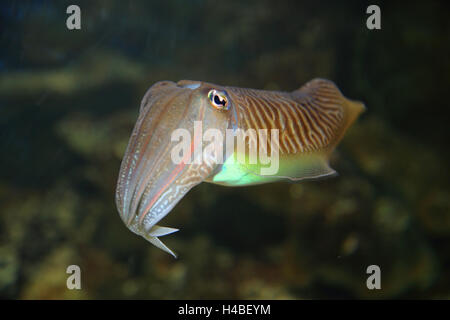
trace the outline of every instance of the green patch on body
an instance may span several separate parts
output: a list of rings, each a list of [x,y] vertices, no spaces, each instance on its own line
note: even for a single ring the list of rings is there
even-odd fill
[[[247,156],[244,163],[237,160],[234,153],[225,162],[218,173],[208,180],[209,182],[222,185],[233,186],[241,186],[252,185],[283,180],[291,180],[292,182],[322,178],[335,175],[335,171],[329,167],[328,162],[325,156],[318,154],[287,156],[280,157],[279,162],[279,167],[277,173],[270,175],[261,175],[261,169],[265,167],[269,167],[269,165],[253,164],[249,164]]]

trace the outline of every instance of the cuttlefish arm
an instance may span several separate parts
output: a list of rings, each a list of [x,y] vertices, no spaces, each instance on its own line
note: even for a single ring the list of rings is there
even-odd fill
[[[207,97],[211,87],[197,82],[192,83],[188,81],[176,83],[168,81],[163,81],[155,84],[148,90],[142,101],[138,118],[123,158],[120,170],[116,191],[116,205],[123,221],[130,230],[143,237],[156,246],[175,256],[175,254],[160,241],[158,238],[178,230],[156,225],[176,204],[191,188],[205,180],[216,168],[216,164],[213,158],[206,156],[205,161],[196,161],[204,155],[195,152],[200,145],[203,149],[204,143],[198,133],[194,132],[194,121],[202,123],[205,129],[209,127],[224,130],[230,124],[226,112],[215,114],[217,110],[212,110]],[[173,141],[171,134],[178,129],[185,129],[191,135],[190,147],[179,163],[175,163],[172,158],[173,151],[179,142]]]
[[[229,186],[251,185],[288,179],[296,181],[333,175],[334,171],[328,165],[329,156],[348,128],[364,109],[364,104],[346,99],[332,82],[316,78],[294,92],[279,92],[221,86],[205,82],[184,80],[178,82],[164,81],[154,84],[147,92],[142,101],[137,121],[130,139],[121,165],[116,192],[116,205],[122,219],[128,228],[159,248],[175,256],[173,252],[160,241],[159,237],[178,231],[174,228],[163,227],[156,224],[169,213],[191,188],[204,181]],[[280,160],[280,167],[276,174],[266,175],[259,174],[262,164],[236,163],[236,152],[232,156],[226,155],[220,163],[215,151],[204,147],[209,143],[196,131],[196,126],[200,121],[204,132],[210,129],[217,129],[225,135],[230,129],[239,141],[239,130],[258,129],[275,129],[279,131],[279,140],[277,144]],[[190,134],[190,146],[178,163],[173,162],[173,153],[179,141],[173,141],[172,133],[178,129],[186,129]],[[199,154],[195,151],[200,146],[204,152]],[[274,148],[268,136],[269,149]],[[250,144],[251,138],[246,140]]]
[[[157,247],[170,254],[176,258],[176,254],[171,250],[160,240],[159,241],[159,237],[163,236],[179,231],[179,229],[154,225],[150,230],[149,232],[143,234],[144,238]]]

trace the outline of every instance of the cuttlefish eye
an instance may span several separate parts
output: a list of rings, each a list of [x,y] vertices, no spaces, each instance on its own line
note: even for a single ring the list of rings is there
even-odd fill
[[[228,110],[229,106],[228,99],[225,93],[214,89],[213,89],[209,91],[208,96],[211,105],[215,108],[219,110]]]

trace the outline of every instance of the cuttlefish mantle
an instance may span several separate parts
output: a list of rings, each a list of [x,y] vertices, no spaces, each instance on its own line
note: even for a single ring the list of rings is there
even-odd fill
[[[281,181],[299,181],[333,176],[336,172],[328,166],[330,155],[347,130],[365,108],[362,103],[345,98],[333,82],[322,79],[314,79],[298,89],[291,92],[270,91],[215,85],[207,82],[183,80],[177,83],[169,81],[158,82],[149,88],[142,100],[138,118],[131,136],[121,165],[116,192],[116,205],[123,221],[130,230],[146,239],[155,246],[175,256],[173,252],[160,241],[159,237],[179,231],[176,229],[157,225],[185,195],[189,190],[203,181],[228,186],[244,186]],[[261,174],[268,164],[259,157],[254,163],[245,152],[253,147],[260,153],[267,152],[271,155],[276,154],[276,170],[276,174]],[[213,130],[225,138],[231,132],[233,141],[238,143],[231,150],[227,148],[228,141],[212,144],[212,140],[206,141],[197,129],[200,124],[203,133]],[[183,129],[191,139],[187,149],[183,149],[180,160],[174,162],[174,150],[178,150],[181,141],[173,140],[173,134]],[[272,132],[263,141],[256,135],[241,135],[240,132],[254,132]],[[198,146],[202,152],[197,154]],[[238,146],[244,146],[244,152]]]

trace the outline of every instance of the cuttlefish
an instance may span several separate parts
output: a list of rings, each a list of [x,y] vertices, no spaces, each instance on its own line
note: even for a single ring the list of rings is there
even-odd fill
[[[122,220],[130,230],[146,239],[155,246],[175,256],[171,250],[160,241],[159,237],[178,231],[178,229],[156,225],[184,196],[191,189],[202,182],[206,182],[229,186],[245,186],[285,180],[295,182],[332,176],[337,173],[329,166],[330,155],[349,127],[365,108],[363,103],[345,98],[333,82],[323,79],[313,79],[298,89],[291,92],[269,91],[225,86],[199,81],[182,80],[178,82],[166,81],[157,82],[149,88],[142,100],[137,121],[128,144],[121,166],[116,191],[116,204]],[[243,162],[235,160],[252,146],[254,150],[264,151],[276,156],[277,165],[276,172],[263,175],[261,169],[268,165],[259,160],[250,164],[246,155]],[[231,137],[238,142],[230,149],[224,147],[230,141],[216,142],[206,141],[197,130],[199,123],[203,133],[211,129],[221,132],[223,137]],[[173,132],[182,128],[192,138],[180,154],[181,160],[173,161],[174,150],[181,142],[173,139]],[[266,132],[273,131],[275,135],[266,134],[266,140],[258,140],[258,134],[237,134],[241,132]],[[243,150],[236,147],[240,142],[247,148]],[[195,152],[200,148],[203,152]]]

